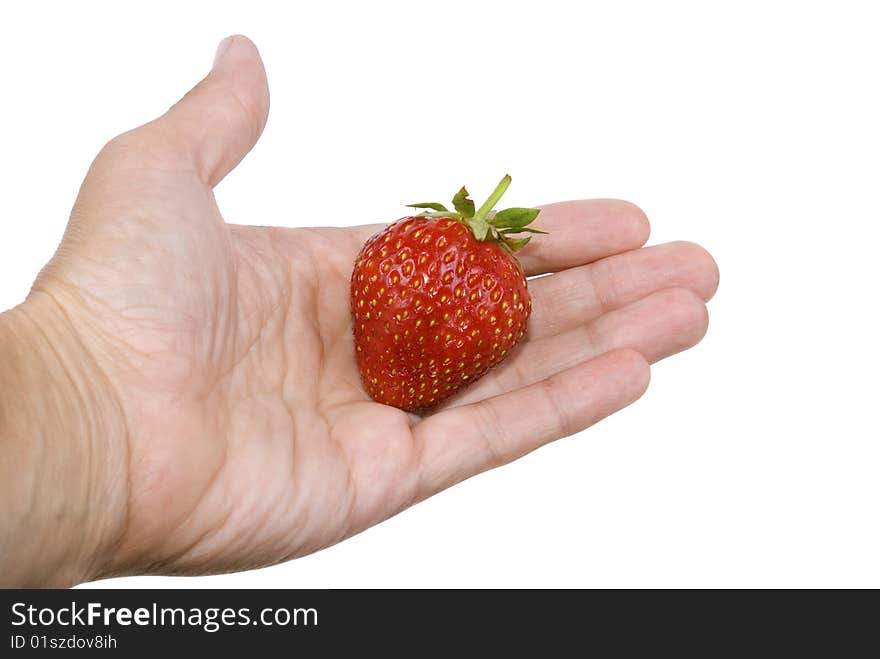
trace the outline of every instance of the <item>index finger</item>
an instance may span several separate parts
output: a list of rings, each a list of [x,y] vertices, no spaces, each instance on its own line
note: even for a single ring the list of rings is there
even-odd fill
[[[558,271],[586,264],[602,258],[641,247],[647,241],[650,231],[650,225],[644,212],[632,203],[613,199],[598,199],[560,202],[542,206],[540,214],[530,226],[549,233],[537,236],[516,255],[528,276]]]
[[[613,199],[598,199],[559,202],[541,206],[541,213],[530,226],[549,233],[545,235],[538,235],[524,248],[516,254],[528,276],[554,272],[582,265],[613,255],[641,247],[647,241],[650,231],[650,225],[644,212],[632,203]],[[349,228],[346,232],[353,240],[352,247],[356,252],[366,240],[387,225],[372,224]]]

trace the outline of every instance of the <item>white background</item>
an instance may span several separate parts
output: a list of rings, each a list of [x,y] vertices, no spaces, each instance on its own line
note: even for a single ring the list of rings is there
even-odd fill
[[[880,432],[878,428],[878,273],[876,245],[880,232],[880,39],[870,3],[718,3],[432,2],[227,3],[20,3],[2,10],[0,156],[0,309],[18,303],[58,242],[81,178],[94,154],[110,136],[157,116],[208,71],[217,40],[239,31],[256,40],[266,62],[272,94],[271,119],[259,145],[216,194],[229,222],[284,225],[351,224],[397,218],[405,201],[444,196],[466,182],[482,198],[506,170],[515,176],[507,201],[518,206],[579,197],[624,197],[641,205],[653,221],[652,243],[684,238],[701,243],[716,255],[722,274],[708,336],[698,348],[655,366],[651,388],[638,404],[578,436],[558,442],[510,466],[468,481],[341,545],[284,565],[248,573],[192,579],[146,577],[102,582],[101,586],[239,587],[484,586],[681,587],[880,586]]]

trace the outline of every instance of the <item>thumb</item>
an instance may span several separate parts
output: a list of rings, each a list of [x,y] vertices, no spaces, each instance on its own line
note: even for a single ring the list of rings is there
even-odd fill
[[[202,181],[213,187],[218,183],[240,162],[256,143],[265,126],[269,108],[269,93],[265,70],[256,46],[245,36],[235,35],[226,38],[219,44],[211,72],[164,115],[156,123],[158,128],[169,131],[170,136],[191,160]]]

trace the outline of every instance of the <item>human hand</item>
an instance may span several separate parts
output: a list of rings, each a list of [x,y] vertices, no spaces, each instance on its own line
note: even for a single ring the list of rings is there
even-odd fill
[[[227,225],[217,207],[211,190],[251,149],[265,125],[269,103],[265,73],[255,47],[242,36],[222,44],[213,72],[163,117],[111,141],[99,154],[86,177],[59,250],[37,280],[27,301],[1,318],[0,341],[14,345],[0,418],[4,442],[0,475],[19,503],[0,517],[2,574],[9,583],[66,585],[100,577],[140,573],[195,574],[245,569],[287,560],[334,544],[461,480],[517,458],[550,441],[579,431],[639,398],[649,381],[648,363],[695,345],[707,329],[706,305],[719,281],[715,263],[703,249],[685,242],[641,249],[648,236],[648,222],[636,206],[611,200],[566,202],[545,206],[534,226],[550,232],[518,253],[527,274],[556,273],[530,282],[534,310],[526,337],[501,366],[424,418],[372,402],[363,390],[355,364],[348,299],[350,269],[363,242],[380,227],[294,229]],[[24,524],[38,531],[23,539]]]

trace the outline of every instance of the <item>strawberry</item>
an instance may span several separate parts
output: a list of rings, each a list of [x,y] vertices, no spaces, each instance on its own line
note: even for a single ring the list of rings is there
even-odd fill
[[[511,233],[544,233],[527,227],[539,214],[538,208],[512,208],[497,212],[492,210],[511,182],[506,175],[486,202],[478,210],[464,187],[453,197],[454,212],[437,203],[410,204],[412,208],[426,209],[418,215],[403,217],[369,239],[357,257],[351,280],[351,303],[357,364],[366,390],[375,401],[410,411],[419,411],[434,406],[477,379],[504,358],[525,333],[531,302],[524,271],[513,253],[524,246],[531,237],[513,238]]]

